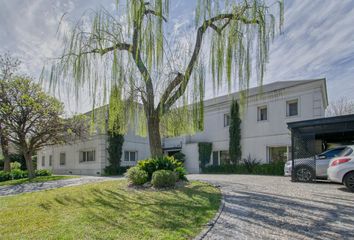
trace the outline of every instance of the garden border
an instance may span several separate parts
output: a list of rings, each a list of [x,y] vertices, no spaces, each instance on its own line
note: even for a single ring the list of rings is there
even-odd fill
[[[193,239],[196,240],[203,240],[206,236],[212,229],[215,225],[216,223],[219,219],[221,215],[224,210],[225,206],[224,195],[221,189],[221,187],[220,185],[216,185],[209,182],[206,182],[209,184],[219,189],[221,194],[221,200],[219,208],[213,219],[208,222],[208,223],[203,226],[205,226],[201,232]]]

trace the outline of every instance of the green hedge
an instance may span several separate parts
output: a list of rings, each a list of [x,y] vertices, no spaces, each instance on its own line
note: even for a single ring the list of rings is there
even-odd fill
[[[268,175],[283,176],[284,175],[284,171],[283,171],[285,163],[279,162],[275,163],[265,164],[256,165],[253,169],[251,173],[244,164],[234,165],[230,165],[208,166],[203,168],[202,171],[204,173],[215,173],[224,174],[222,173],[229,174],[247,174],[264,175]]]

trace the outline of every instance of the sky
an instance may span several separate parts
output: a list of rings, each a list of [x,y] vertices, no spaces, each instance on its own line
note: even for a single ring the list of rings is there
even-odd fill
[[[270,48],[270,56],[264,83],[279,81],[319,78],[326,78],[329,101],[334,101],[343,96],[354,100],[354,0],[285,0],[285,17],[283,33],[276,37]],[[114,10],[114,0],[0,0],[0,53],[9,52],[23,61],[21,71],[38,79],[44,64],[50,59],[60,56],[61,48],[61,41],[56,35],[60,20],[65,12],[63,26],[71,27],[88,9],[97,9],[103,6],[110,10]],[[195,0],[171,0],[171,14],[167,25],[171,30],[188,36],[193,29]],[[90,110],[90,105],[87,98],[81,98],[79,102],[73,104],[73,97],[67,95],[67,99],[61,99],[65,104],[68,112],[82,112]],[[207,85],[206,98],[214,97],[211,90]],[[255,85],[256,81],[250,84]],[[222,92],[218,94],[226,94]]]

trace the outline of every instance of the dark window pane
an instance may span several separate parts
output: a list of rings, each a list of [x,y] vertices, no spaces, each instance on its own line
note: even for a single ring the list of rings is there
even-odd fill
[[[60,153],[60,165],[65,165],[66,159],[66,154],[64,153]]]
[[[213,164],[214,166],[219,164],[218,157],[218,151],[214,151],[213,154]]]
[[[288,103],[288,115],[290,116],[294,116],[298,115],[298,103],[296,102],[292,102]]]
[[[220,164],[222,165],[229,164],[230,162],[229,152],[227,151],[220,151]]]
[[[136,155],[135,152],[130,152],[130,161],[136,161],[135,156]]]
[[[283,147],[269,147],[269,161],[272,162],[283,162],[287,161],[287,147],[285,146]]]
[[[124,153],[124,159],[125,161],[129,161],[129,153],[130,152],[126,151]]]

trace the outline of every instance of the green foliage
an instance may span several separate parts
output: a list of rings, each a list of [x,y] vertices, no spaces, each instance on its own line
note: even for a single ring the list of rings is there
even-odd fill
[[[45,169],[38,169],[40,170],[36,170],[35,173],[36,176],[51,176],[52,174],[51,170]]]
[[[241,150],[241,122],[239,109],[239,105],[237,101],[238,100],[233,100],[231,105],[230,114],[229,138],[229,151],[230,159],[231,163],[237,164],[241,158],[242,153]]]
[[[108,154],[108,161],[111,164],[104,169],[105,174],[112,175],[118,175],[122,174],[127,170],[124,168],[120,167],[120,165],[122,154],[122,148],[124,141],[124,137],[123,135],[112,132],[108,132],[108,146],[107,150]]]
[[[176,171],[174,170],[180,167],[183,168],[183,164],[172,157],[170,156],[163,156],[161,157],[152,158],[144,160],[138,162],[137,167],[138,167],[142,170],[146,171],[148,174],[148,180],[151,180],[153,173],[158,170],[165,170]]]
[[[27,169],[26,164],[25,158],[24,158],[23,154],[10,154],[9,156],[10,162],[16,162],[20,163],[21,167],[22,170],[26,170]]]
[[[173,171],[167,170],[158,170],[153,173],[151,182],[152,184],[155,188],[174,187],[177,180],[177,176],[176,175]]]
[[[11,176],[9,172],[0,171],[0,182],[10,180],[11,178]]]
[[[10,165],[10,169],[13,170],[17,169],[21,169],[21,163],[20,163],[16,161],[15,162],[11,162]]]
[[[183,167],[177,167],[174,171],[178,178],[178,180],[188,181],[187,180],[186,176],[187,172],[186,169]]]
[[[112,166],[108,166],[104,168],[104,175],[109,176],[122,175],[131,167],[127,166],[122,166],[116,167]]]
[[[141,185],[145,184],[148,180],[148,173],[145,171],[136,166],[134,167],[129,168],[125,174],[126,177],[128,178],[129,182],[135,185]]]
[[[245,167],[249,173],[252,173],[256,167],[260,164],[260,161],[255,158],[252,158],[250,154],[249,153],[248,157],[243,159],[243,163]]]
[[[22,170],[18,168],[13,168],[15,169],[11,169],[10,173],[11,179],[19,179],[24,178],[28,176],[28,173],[27,172]]]
[[[254,167],[251,172],[249,171],[245,165],[246,164],[230,165],[221,165],[213,166],[215,165],[208,166],[202,169],[203,173],[208,173],[229,174],[249,174],[262,175],[266,175],[283,176],[284,174],[283,167],[284,169],[284,163],[280,162],[274,162],[276,163],[264,164],[260,164]]]
[[[199,163],[199,164],[202,169],[204,168],[206,164],[210,162],[210,160],[212,149],[212,143],[206,142],[202,142],[198,143]]]
[[[182,163],[184,163],[186,159],[186,158],[185,154],[181,152],[176,152],[178,153],[173,154],[174,159]]]

